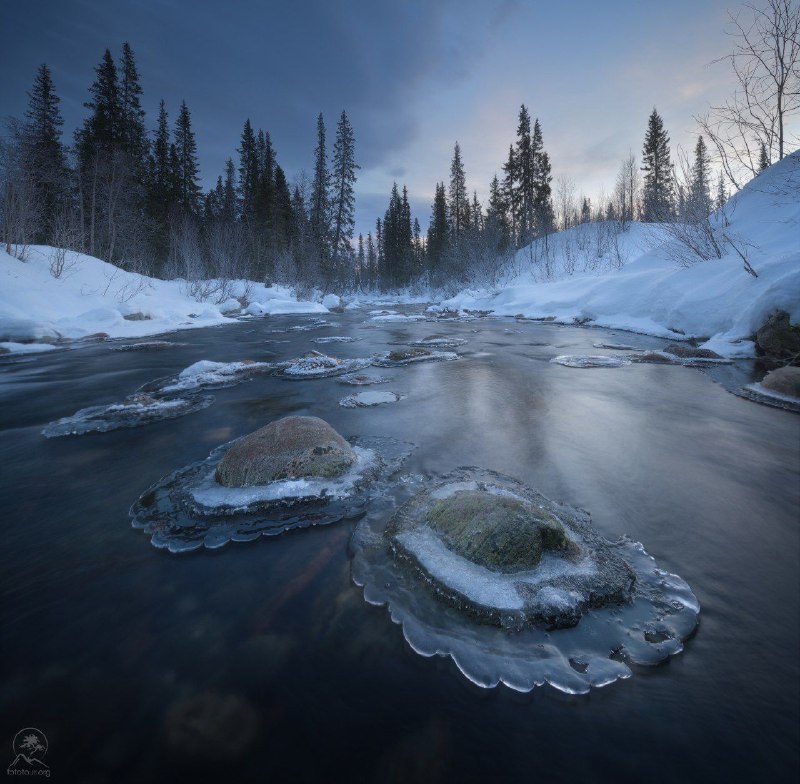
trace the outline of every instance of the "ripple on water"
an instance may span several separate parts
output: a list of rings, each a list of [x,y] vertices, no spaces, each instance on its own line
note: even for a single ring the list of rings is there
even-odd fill
[[[369,514],[360,522],[353,536],[353,579],[363,590],[367,603],[387,606],[393,621],[402,626],[404,636],[413,650],[424,656],[450,656],[467,679],[486,689],[502,683],[521,692],[547,683],[566,693],[583,693],[633,675],[631,664],[654,665],[683,650],[683,643],[695,630],[700,606],[688,585],[679,577],[660,570],[641,544],[625,538],[610,543],[594,531],[588,514],[550,501],[512,478],[470,467],[451,473],[410,500],[411,505],[420,497],[436,498],[469,485],[526,499],[556,517],[592,558],[601,553],[624,562],[636,576],[629,598],[594,607],[590,591],[574,627],[549,629],[526,622],[525,603],[530,595],[551,602],[559,590],[567,601],[577,601],[562,585],[580,585],[585,575],[560,574],[542,559],[546,574],[536,576],[536,569],[516,577],[483,570],[488,581],[479,601],[498,603],[494,613],[476,613],[476,596],[464,596],[463,591],[477,590],[474,579],[460,586],[465,564],[437,558],[435,549],[417,541],[430,560],[424,568],[412,565],[392,545],[393,522]],[[392,520],[404,514],[405,504]],[[427,569],[439,569],[434,578]],[[583,569],[579,564],[564,569]]]

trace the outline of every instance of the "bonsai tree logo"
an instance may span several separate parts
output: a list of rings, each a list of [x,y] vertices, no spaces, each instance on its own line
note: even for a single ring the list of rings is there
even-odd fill
[[[47,769],[48,767],[42,760],[47,751],[48,743],[45,734],[36,728],[29,727],[19,731],[13,741],[13,749],[16,756],[8,767],[8,771],[19,769]]]

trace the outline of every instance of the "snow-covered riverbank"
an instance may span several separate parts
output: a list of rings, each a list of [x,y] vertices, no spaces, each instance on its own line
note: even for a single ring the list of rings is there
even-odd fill
[[[531,261],[543,256],[541,244],[520,250],[515,260],[519,273],[510,284],[495,290],[466,290],[442,302],[440,307],[491,311],[495,315],[519,315],[568,323],[587,320],[594,325],[674,338],[687,337],[711,338],[703,345],[727,356],[751,356],[755,348],[750,338],[773,311],[787,310],[793,323],[800,323],[800,153],[795,153],[764,172],[729,201],[723,212],[714,216],[712,223],[719,238],[725,233],[733,242],[727,244],[723,257],[682,266],[675,259],[690,260],[685,247],[665,227],[633,223],[605,247],[606,256],[613,253],[625,266],[612,270],[608,258],[594,259],[604,271],[565,273],[585,259],[598,244],[595,234],[603,231],[603,223],[579,226],[549,237],[550,280],[542,282],[542,262]],[[749,275],[736,248],[745,254],[758,276]]]

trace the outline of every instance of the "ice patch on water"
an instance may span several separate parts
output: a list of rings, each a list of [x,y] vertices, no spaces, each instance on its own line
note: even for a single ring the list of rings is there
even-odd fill
[[[464,345],[468,342],[466,339],[457,337],[435,336],[430,336],[417,341],[409,341],[406,345],[417,347],[428,347],[453,348]]]
[[[205,360],[201,360],[183,370],[178,375],[156,380],[147,384],[140,388],[140,392],[155,392],[165,394],[169,394],[206,388],[218,388],[232,386],[247,380],[260,373],[269,372],[274,367],[271,363],[247,361],[226,363]]]
[[[214,400],[212,396],[181,398],[157,399],[142,394],[130,396],[127,402],[85,408],[78,411],[73,415],[50,423],[42,430],[42,434],[48,438],[72,435],[80,435],[92,432],[106,432],[121,428],[130,428],[146,425],[154,422],[183,416],[206,408],[212,404]]]
[[[795,412],[800,412],[800,399],[795,397],[777,392],[764,387],[759,383],[752,383],[738,390],[734,390],[735,394],[755,402]]]
[[[381,367],[394,367],[401,366],[418,362],[433,361],[452,361],[458,359],[459,355],[455,352],[437,351],[431,351],[430,353],[417,356],[411,356],[397,360],[390,359],[391,352],[386,352],[373,358],[372,364]]]
[[[493,487],[542,506],[583,542],[584,553],[579,560],[565,563],[555,555],[548,555],[538,585],[522,591],[517,575],[499,575],[470,563],[463,564],[442,545],[437,533],[422,531],[404,542],[426,560],[422,573],[392,550],[386,528],[393,524],[383,515],[369,514],[359,523],[352,540],[354,582],[363,588],[366,602],[387,607],[393,621],[401,626],[407,643],[419,655],[450,657],[465,677],[480,687],[490,688],[502,684],[522,693],[547,683],[563,692],[579,695],[633,675],[631,664],[655,665],[680,652],[697,625],[699,603],[687,584],[679,577],[660,570],[641,544],[624,538],[613,543],[598,537],[586,513],[552,502],[510,478],[477,469],[458,469],[427,493],[433,497],[465,489]],[[562,570],[586,571],[577,581],[592,577],[594,545],[601,546],[611,558],[622,559],[636,576],[629,600],[600,607],[585,606],[575,627],[550,629],[516,623],[532,591],[538,591],[539,602],[571,612],[586,600],[571,590],[569,581],[559,582],[554,563]],[[503,616],[498,623],[469,610],[466,605],[452,602],[441,594],[440,583],[424,576],[425,569],[438,574],[439,578],[458,585],[463,593],[471,597],[467,604],[496,606]],[[538,570],[522,573],[533,577]]]
[[[718,365],[732,364],[733,360],[721,357],[715,358],[687,357],[682,357],[666,352],[659,350],[651,350],[630,355],[627,357],[630,361],[638,363],[645,363],[681,365],[688,367],[706,367]]]
[[[561,355],[549,360],[553,363],[575,368],[590,368],[609,367],[616,368],[628,364],[624,358],[616,356],[594,355]]]
[[[619,350],[635,350],[636,347],[627,344],[611,342],[604,342],[600,341],[593,343],[593,347],[602,349]]]
[[[177,343],[161,340],[143,341],[135,343],[112,346],[110,347],[112,351],[128,352],[133,351],[162,350],[169,348],[184,346],[188,344],[182,343]]]
[[[183,468],[164,478],[144,492],[131,508],[132,525],[150,535],[152,545],[176,553],[205,548],[216,549],[232,541],[252,541],[262,536],[274,536],[290,529],[329,524],[361,515],[373,499],[386,493],[386,483],[414,448],[411,444],[387,438],[360,437],[350,440],[359,459],[342,477],[330,479],[279,480],[262,485],[243,488],[224,488],[213,480],[214,471],[225,453],[235,442],[225,444],[212,451],[207,459]]]
[[[426,317],[422,314],[385,313],[387,314],[372,315],[370,320],[374,322],[385,322],[389,323],[400,322],[412,322],[425,320]]]
[[[319,337],[311,339],[311,342],[317,344],[340,343],[349,343],[358,341],[360,338],[345,336],[332,336],[328,337]]]
[[[370,390],[354,394],[346,397],[339,401],[339,405],[346,408],[351,408],[370,407],[399,401],[403,396],[394,392],[384,391],[374,391]]]
[[[386,383],[390,380],[388,377],[382,376],[375,376],[364,373],[349,373],[339,377],[339,382],[354,386],[362,386]]]
[[[279,364],[283,377],[298,379],[329,377],[355,372],[369,367],[373,362],[369,359],[341,359],[323,354],[319,352],[313,351],[303,357]]]

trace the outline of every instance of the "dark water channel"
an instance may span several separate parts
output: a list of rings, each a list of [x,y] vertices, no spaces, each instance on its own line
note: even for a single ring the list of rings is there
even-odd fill
[[[327,317],[333,325],[306,332],[272,332],[311,321],[310,316],[279,317],[171,335],[185,347],[118,354],[101,344],[0,365],[0,439],[3,603],[0,765],[13,761],[12,738],[22,727],[39,727],[50,742],[46,758],[54,780],[91,782],[206,781],[500,782],[794,782],[800,769],[799,586],[800,416],[737,398],[695,368],[635,364],[620,368],[574,369],[548,363],[557,353],[616,353],[591,348],[600,339],[658,348],[665,342],[623,333],[502,320],[365,324],[366,310]],[[213,447],[289,413],[321,415],[345,435],[377,435],[412,441],[419,446],[406,465],[411,472],[446,472],[460,465],[476,465],[510,474],[557,500],[590,510],[597,528],[610,539],[625,533],[642,542],[660,566],[687,579],[702,605],[699,632],[672,661],[582,697],[568,697],[547,686],[528,694],[480,689],[466,682],[450,660],[421,658],[410,650],[384,608],[367,606],[349,574],[348,543],[354,521],[180,556],[154,549],[144,534],[131,528],[127,509],[145,487],[177,468],[205,457]],[[197,360],[282,360],[316,349],[341,357],[361,357],[434,334],[466,338],[458,361],[375,369],[392,380],[378,388],[406,396],[396,403],[365,409],[343,409],[337,401],[360,390],[334,378],[298,381],[262,376],[233,388],[214,390],[215,404],[199,413],[134,429],[49,440],[40,434],[45,424],[80,408],[118,401],[152,379],[179,371]],[[174,737],[175,708],[203,693],[223,714],[233,694],[247,705],[248,726],[228,737],[204,739],[201,714],[196,738]],[[354,335],[356,343],[316,345],[312,337]]]

